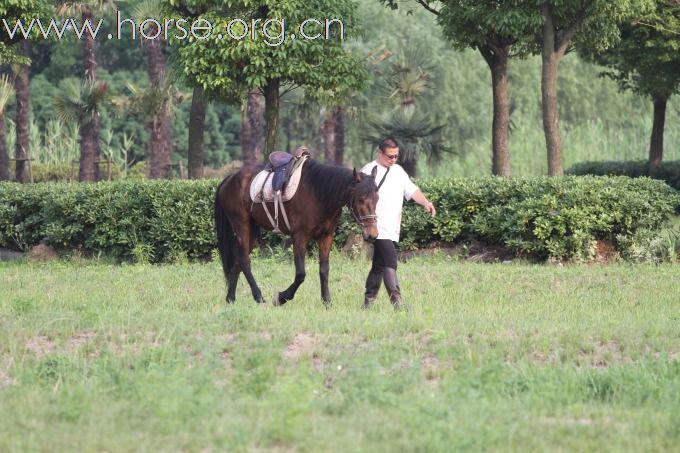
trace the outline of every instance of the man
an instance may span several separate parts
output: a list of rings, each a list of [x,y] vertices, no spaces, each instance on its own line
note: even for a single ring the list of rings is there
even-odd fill
[[[368,175],[377,166],[376,182],[379,188],[379,198],[376,208],[378,236],[374,243],[374,251],[371,269],[366,280],[364,308],[369,308],[376,298],[382,281],[384,281],[391,302],[396,311],[404,307],[397,279],[397,261],[396,244],[399,240],[403,203],[404,199],[414,201],[422,206],[434,217],[436,213],[435,207],[412,181],[403,168],[396,163],[399,156],[399,145],[393,137],[387,137],[381,141],[378,147],[376,159],[366,165],[360,170]]]

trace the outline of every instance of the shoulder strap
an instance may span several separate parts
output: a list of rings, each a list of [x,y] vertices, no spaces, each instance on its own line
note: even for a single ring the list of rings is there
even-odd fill
[[[383,184],[388,173],[389,173],[390,167],[387,167],[386,171],[380,182],[377,187],[378,189],[379,190],[382,185]],[[376,166],[373,168],[377,168],[377,164]]]

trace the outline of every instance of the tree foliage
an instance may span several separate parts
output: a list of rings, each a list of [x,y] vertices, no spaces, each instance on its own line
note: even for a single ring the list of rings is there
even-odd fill
[[[279,88],[303,87],[307,96],[314,98],[333,96],[348,88],[360,88],[365,78],[365,71],[360,61],[343,49],[342,42],[353,36],[356,26],[356,5],[352,0],[311,2],[303,0],[245,0],[240,3],[221,1],[195,3],[196,19],[205,19],[215,30],[203,39],[190,39],[178,41],[178,60],[181,70],[191,85],[201,85],[208,94],[223,100],[233,101],[241,98],[250,89],[262,90],[268,103],[279,96]],[[334,23],[327,38],[307,39],[300,35],[299,27],[307,18],[323,22],[324,18],[339,19],[342,24]],[[278,113],[278,104],[274,113],[267,107],[268,133],[272,133],[270,123]],[[179,0],[169,0],[171,5],[182,10]],[[316,26],[314,35],[324,31]],[[307,35],[312,35],[311,28],[305,28]],[[260,20],[253,28],[253,20]],[[268,152],[272,144],[268,142]]]
[[[6,20],[10,28],[15,24],[15,21],[20,20],[26,23],[30,22],[32,19],[40,17],[48,17],[51,6],[49,0],[3,0],[0,4],[0,17]],[[0,64],[28,64],[28,59],[22,56],[18,53],[15,45],[19,42],[19,35],[23,40],[23,36],[19,33],[15,34],[13,39],[2,26],[0,29]],[[37,34],[37,30],[33,31]]]
[[[647,14],[633,21],[625,22],[620,27],[621,39],[614,47],[602,52],[585,45],[581,54],[590,60],[607,67],[603,74],[617,82],[621,89],[631,90],[639,94],[653,98],[667,98],[680,91],[680,3],[669,0],[656,0],[656,7]]]

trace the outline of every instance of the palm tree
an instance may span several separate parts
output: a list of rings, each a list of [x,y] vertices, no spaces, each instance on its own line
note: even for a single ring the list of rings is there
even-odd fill
[[[54,106],[59,118],[66,123],[74,123],[79,125],[80,147],[81,148],[79,174],[79,181],[95,181],[99,179],[98,165],[96,161],[99,157],[99,111],[102,105],[108,101],[108,87],[104,82],[88,81],[77,82],[70,80],[65,83],[64,88],[55,99]],[[96,140],[94,131],[96,128]],[[94,160],[89,159],[96,156]]]
[[[9,180],[9,154],[7,149],[6,136],[5,114],[8,103],[14,92],[13,84],[10,78],[6,75],[0,77],[0,180]]]
[[[160,84],[143,89],[133,84],[127,84],[131,95],[123,105],[131,113],[142,120],[146,121],[150,136],[150,150],[148,174],[149,178],[162,178],[166,177],[169,169],[171,148],[164,138],[164,132],[163,121],[168,120],[173,116],[176,108],[187,96],[178,90],[170,81],[167,75],[161,79]]]
[[[15,168],[15,180],[19,182],[27,182],[28,176],[25,171],[26,163],[25,159],[28,157],[30,142],[30,92],[29,88],[30,80],[30,62],[27,64],[17,64],[13,65],[14,79],[16,98],[16,121]],[[19,55],[23,57],[30,58],[31,50],[32,46],[30,41],[24,40],[18,44]]]
[[[96,107],[91,110],[92,117],[81,122],[81,152],[79,166],[79,181],[97,181],[99,177],[98,163],[101,152],[99,140],[100,132],[100,124],[99,111]],[[83,24],[89,23],[94,24],[95,15],[106,11],[115,9],[115,4],[110,0],[81,0],[79,1],[63,1],[57,8],[57,15],[80,15]],[[85,31],[81,39],[84,63],[84,76],[86,82],[93,91],[102,90],[106,93],[106,85],[96,88],[96,71],[97,67],[95,41],[93,36]]]
[[[366,121],[366,127],[362,135],[363,140],[373,145],[386,136],[394,136],[400,144],[400,155],[399,162],[410,176],[415,176],[419,156],[425,155],[431,163],[439,162],[445,153],[450,152],[444,141],[442,134],[444,127],[428,116],[421,107],[432,95],[434,87],[432,74],[435,68],[423,58],[424,53],[415,47],[401,52],[382,80],[382,89],[386,103],[391,109],[379,119],[370,119]]]
[[[150,129],[152,136],[149,174],[150,178],[163,178],[167,176],[169,168],[170,158],[173,146],[170,115],[165,107],[166,103],[160,103],[155,111],[156,117],[151,119]],[[162,87],[166,79],[166,59],[164,55],[165,40],[160,39],[160,31],[155,23],[150,20],[144,33],[148,36],[158,36],[154,39],[140,39],[146,56],[148,71],[151,87],[160,93],[170,87]],[[147,18],[160,18],[162,7],[158,0],[144,0],[135,7],[133,14],[136,24],[142,24]]]
[[[383,137],[390,136],[396,138],[400,146],[399,162],[410,176],[416,176],[418,158],[425,155],[430,163],[437,163],[441,161],[445,153],[452,152],[446,145],[442,133],[444,125],[434,123],[433,119],[417,114],[409,116],[399,112],[395,112],[388,119],[380,121],[368,121],[368,130],[362,134],[362,138],[366,143],[377,144]]]

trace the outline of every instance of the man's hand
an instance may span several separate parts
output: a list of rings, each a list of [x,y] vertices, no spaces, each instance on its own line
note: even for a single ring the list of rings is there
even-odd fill
[[[433,203],[428,200],[426,200],[425,204],[422,206],[433,216],[431,217],[435,217],[436,215],[436,209]]]

